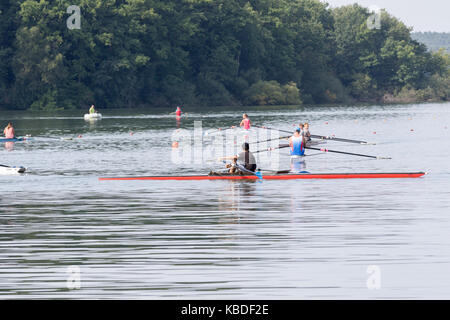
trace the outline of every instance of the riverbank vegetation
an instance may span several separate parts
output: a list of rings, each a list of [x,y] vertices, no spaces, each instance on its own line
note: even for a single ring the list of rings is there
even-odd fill
[[[412,37],[413,39],[425,44],[429,50],[435,52],[441,50],[439,49],[443,49],[448,53],[450,53],[450,33],[438,32],[413,32]]]
[[[411,37],[411,29],[383,10],[378,17],[379,25],[369,23],[374,14],[357,5],[334,8],[316,0],[64,0],[57,1],[37,0],[3,0],[0,5],[0,108],[46,110],[84,108],[93,103],[100,108],[142,107],[147,108],[177,105],[232,105],[255,104],[263,105],[315,103],[448,101],[450,97],[449,55],[444,51],[430,52],[427,47]],[[67,28],[67,8],[74,4],[81,8],[81,29]]]

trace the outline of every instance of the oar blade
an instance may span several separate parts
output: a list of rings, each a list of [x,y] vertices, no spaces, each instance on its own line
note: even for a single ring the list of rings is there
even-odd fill
[[[305,147],[305,149],[317,150],[318,151],[341,154],[348,155],[363,157],[375,159],[379,160],[380,159],[392,159],[388,157],[382,157],[369,155],[347,152],[332,150],[324,148]]]

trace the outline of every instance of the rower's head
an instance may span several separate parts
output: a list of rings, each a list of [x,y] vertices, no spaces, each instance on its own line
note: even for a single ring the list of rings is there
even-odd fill
[[[7,126],[7,128],[11,128],[13,126],[12,122],[9,122]]]
[[[299,128],[302,129],[304,128],[304,124],[303,123],[299,123]]]
[[[301,130],[300,129],[296,129],[294,133],[294,135],[298,136],[299,134],[300,136]]]
[[[304,128],[305,130],[309,129],[309,123],[304,123]]]
[[[244,142],[242,146],[242,149],[245,151],[249,151],[249,143],[245,142]]]
[[[245,119],[249,118],[248,117],[248,116],[245,112],[243,115],[244,120]]]

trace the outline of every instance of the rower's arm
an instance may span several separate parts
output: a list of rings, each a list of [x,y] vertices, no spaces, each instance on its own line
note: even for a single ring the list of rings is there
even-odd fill
[[[231,156],[223,157],[218,158],[219,162],[221,160],[233,160],[238,158],[238,157],[236,154],[235,156]]]

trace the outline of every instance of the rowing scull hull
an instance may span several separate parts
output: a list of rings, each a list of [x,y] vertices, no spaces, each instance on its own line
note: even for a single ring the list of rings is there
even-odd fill
[[[100,120],[102,119],[102,115],[99,113],[95,113],[91,114],[86,114],[84,115],[84,119],[85,121],[96,120]]]
[[[26,170],[26,168],[22,167],[12,167],[1,165],[0,166],[0,175],[4,175],[15,174],[24,173]]]
[[[310,179],[372,179],[376,178],[380,179],[393,178],[418,178],[424,176],[426,172],[415,172],[413,173],[334,173],[312,174],[294,174],[272,175],[267,175],[263,176],[263,180],[287,180]],[[234,175],[224,175],[220,176],[212,175],[192,175],[188,176],[155,176],[133,177],[103,177],[98,179],[102,181],[113,180],[255,180],[260,179],[256,176],[252,175],[248,176]]]
[[[20,142],[25,140],[25,138],[14,138],[8,139],[4,138],[0,138],[0,143],[9,142]]]

